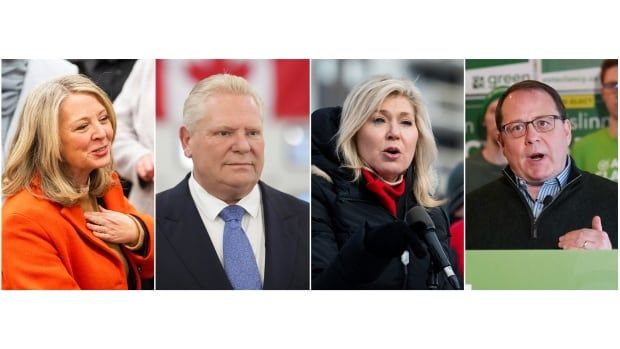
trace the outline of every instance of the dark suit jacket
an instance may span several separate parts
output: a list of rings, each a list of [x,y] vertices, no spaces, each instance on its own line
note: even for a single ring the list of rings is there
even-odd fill
[[[156,195],[156,289],[232,289],[231,285],[200,217],[188,187],[189,175],[175,187]],[[281,192],[259,181],[262,199],[265,230],[265,271],[263,289],[309,289],[309,205],[303,201]]]

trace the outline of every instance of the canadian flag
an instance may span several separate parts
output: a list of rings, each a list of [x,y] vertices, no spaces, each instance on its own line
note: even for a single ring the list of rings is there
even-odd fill
[[[300,121],[307,120],[309,115],[309,71],[310,63],[308,59],[256,60],[232,60],[217,59],[213,60],[156,60],[156,85],[157,101],[156,110],[158,120],[163,120],[180,122],[182,118],[183,104],[190,91],[197,82],[211,75],[222,73],[227,73],[244,77],[256,90],[265,104],[265,118],[292,119]]]

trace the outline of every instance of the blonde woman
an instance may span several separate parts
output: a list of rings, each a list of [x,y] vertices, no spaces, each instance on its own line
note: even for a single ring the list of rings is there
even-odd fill
[[[413,207],[419,205],[427,208],[437,230],[442,246],[454,261],[454,252],[449,248],[448,219],[433,196],[436,180],[432,165],[438,155],[426,109],[417,90],[409,81],[380,76],[360,83],[349,94],[342,107],[319,109],[312,114],[312,289],[401,289],[450,288],[447,280],[440,275],[437,279],[424,246],[404,221],[406,213]]]
[[[116,118],[111,102],[105,93],[88,78],[78,75],[70,75],[44,83],[32,91],[26,101],[17,127],[17,134],[12,143],[3,175],[2,256],[2,285],[4,289],[141,289],[141,278],[150,278],[153,274],[153,218],[136,211],[125,198],[117,175],[113,170],[111,148],[116,129]]]

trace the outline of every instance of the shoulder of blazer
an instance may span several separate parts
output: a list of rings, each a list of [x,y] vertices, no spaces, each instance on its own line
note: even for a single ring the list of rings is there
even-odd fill
[[[180,203],[187,202],[187,200],[191,200],[191,195],[189,191],[188,182],[189,178],[189,174],[174,187],[156,194],[156,209],[157,215],[167,215],[174,211],[178,208]]]
[[[291,195],[278,190],[272,187],[261,181],[259,181],[259,188],[261,189],[261,193],[263,197],[263,204],[267,203],[275,205],[279,207],[280,209],[291,212],[296,213],[303,211],[308,215],[309,208],[309,204],[306,202]]]

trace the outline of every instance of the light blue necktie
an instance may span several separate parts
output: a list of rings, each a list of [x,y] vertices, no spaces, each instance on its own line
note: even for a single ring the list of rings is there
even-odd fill
[[[241,225],[241,221],[245,211],[241,206],[235,205],[229,205],[220,212],[219,216],[225,221],[223,245],[224,263],[224,268],[231,283],[234,289],[261,289],[261,281],[259,272],[255,257],[253,253],[251,245],[244,230]]]

